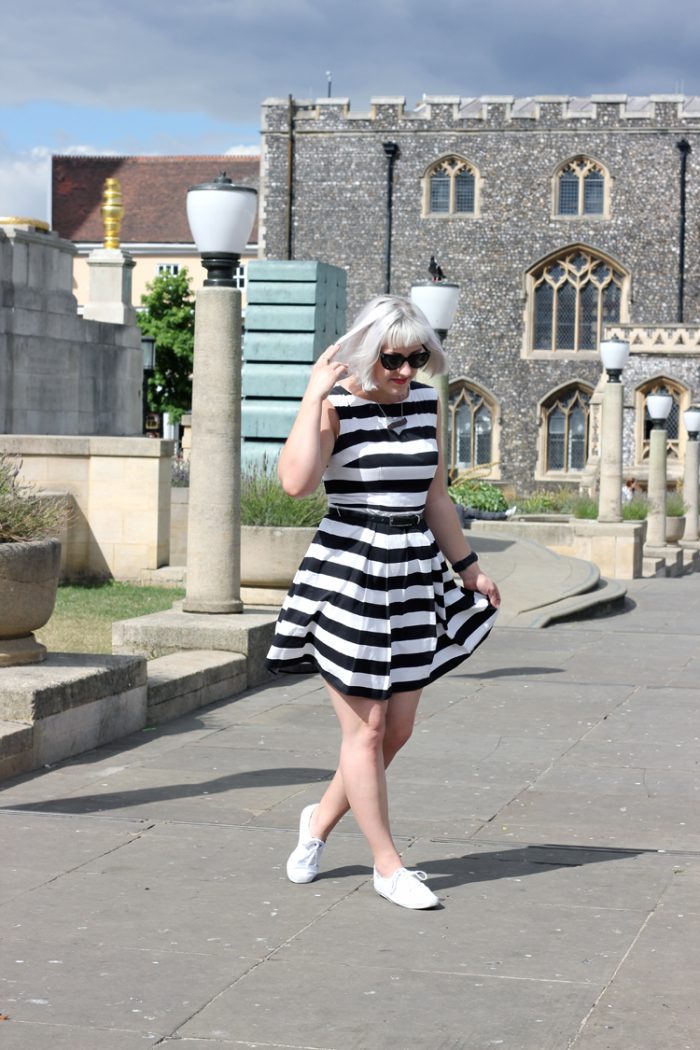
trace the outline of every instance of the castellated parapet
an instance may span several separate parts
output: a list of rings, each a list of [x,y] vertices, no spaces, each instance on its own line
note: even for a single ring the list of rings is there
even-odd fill
[[[295,99],[291,104],[295,122],[306,129],[347,131],[364,129],[374,131],[383,124],[397,130],[465,130],[524,125],[573,130],[581,127],[583,122],[590,122],[598,126],[623,129],[634,126],[667,129],[674,123],[679,129],[700,124],[700,96],[687,96],[680,94],[653,94],[646,96],[629,96],[622,94],[600,94],[583,97],[556,95],[517,97],[509,95],[490,95],[471,97],[425,95],[413,110],[406,110],[406,98],[401,96],[384,96],[371,98],[369,112],[352,112],[350,98]],[[290,106],[288,99],[269,98],[263,102],[263,132],[287,131]]]

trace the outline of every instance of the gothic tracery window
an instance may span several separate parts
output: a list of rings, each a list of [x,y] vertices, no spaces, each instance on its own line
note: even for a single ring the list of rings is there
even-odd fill
[[[545,429],[545,472],[578,472],[584,469],[588,457],[590,392],[577,384],[556,393],[542,405],[543,422]]]
[[[426,174],[427,189],[426,214],[435,215],[472,215],[476,214],[477,194],[477,172],[464,158],[456,156],[444,157],[431,167]]]
[[[621,318],[622,297],[625,275],[609,261],[582,247],[576,247],[546,262],[533,271],[530,276],[533,295],[531,343],[531,350],[578,352],[597,350],[603,325],[619,322]]]
[[[681,424],[682,412],[689,402],[689,395],[680,385],[670,380],[661,378],[644,385],[638,392],[642,402],[637,407],[643,409],[643,415],[641,429],[641,448],[638,448],[638,458],[640,462],[646,462],[649,457],[652,422],[647,405],[647,396],[657,394],[670,394],[673,400],[671,410],[665,424],[667,439],[667,454],[670,460],[680,460],[682,456],[681,441],[683,434],[683,428]]]
[[[451,385],[449,400],[448,429],[448,466],[451,474],[478,466],[490,464],[494,460],[493,439],[495,406],[482,392],[462,381]]]
[[[603,216],[606,211],[606,174],[601,165],[587,157],[580,156],[566,162],[555,175],[555,215],[572,217]]]

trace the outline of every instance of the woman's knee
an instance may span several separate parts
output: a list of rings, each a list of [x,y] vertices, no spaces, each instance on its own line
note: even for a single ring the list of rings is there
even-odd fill
[[[401,723],[397,725],[389,724],[386,728],[384,736],[384,755],[392,757],[407,744],[412,735],[413,729],[413,721],[409,723]]]
[[[343,726],[343,740],[352,746],[377,753],[383,750],[386,728],[386,704],[375,703],[362,712],[362,716]]]

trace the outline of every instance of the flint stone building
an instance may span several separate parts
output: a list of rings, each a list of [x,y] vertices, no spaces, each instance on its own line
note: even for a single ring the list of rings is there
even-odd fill
[[[270,99],[263,104],[261,176],[261,255],[267,258],[318,259],[348,270],[348,318],[371,297],[387,289],[408,296],[412,284],[427,279],[428,258],[434,254],[448,278],[462,286],[457,315],[445,345],[450,359],[450,459],[454,468],[489,464],[487,476],[523,491],[555,482],[595,486],[601,373],[597,347],[601,337],[615,334],[631,340],[631,357],[625,372],[625,471],[644,482],[649,440],[645,396],[665,388],[675,399],[669,423],[669,473],[680,478],[686,438],[680,413],[700,396],[700,99],[677,95],[617,96],[587,97],[425,97],[414,111],[406,111],[404,98],[373,98],[369,113],[352,113],[348,99],[301,101]]]

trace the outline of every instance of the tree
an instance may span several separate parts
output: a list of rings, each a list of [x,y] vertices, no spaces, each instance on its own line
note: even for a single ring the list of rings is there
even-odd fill
[[[184,267],[177,275],[166,274],[158,275],[152,283],[147,285],[148,293],[142,297],[143,310],[137,314],[137,322],[143,335],[155,338],[155,370],[148,382],[147,398],[150,411],[169,413],[171,421],[177,421],[191,407],[191,376],[193,364],[194,332],[194,299],[189,273]]]

